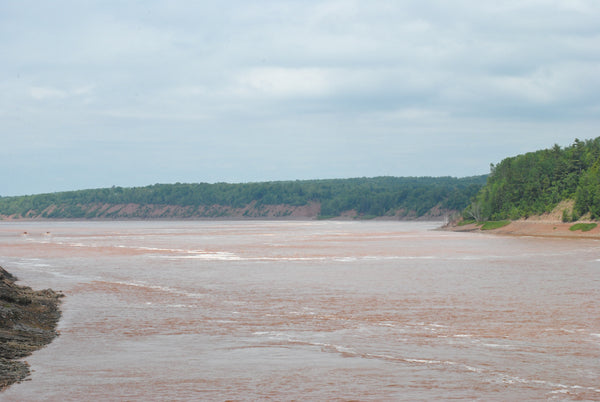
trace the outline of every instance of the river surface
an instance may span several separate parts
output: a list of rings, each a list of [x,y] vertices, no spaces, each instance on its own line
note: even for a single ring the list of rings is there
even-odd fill
[[[437,223],[304,221],[260,221],[162,222],[0,222],[0,265],[18,276],[22,283],[40,289],[49,287],[65,292],[58,339],[26,359],[33,371],[29,381],[13,385],[0,396],[5,401],[156,400],[577,400],[600,400],[600,244],[597,240],[514,237],[436,231]]]

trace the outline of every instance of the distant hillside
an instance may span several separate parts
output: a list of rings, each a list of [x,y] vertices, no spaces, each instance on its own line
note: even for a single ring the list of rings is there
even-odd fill
[[[463,210],[485,182],[485,175],[465,178],[437,177],[388,177],[270,182],[235,184],[222,183],[212,184],[158,184],[144,187],[126,188],[117,187],[14,197],[0,197],[0,215],[5,218],[95,219],[220,218],[301,218],[326,218],[342,216],[369,218],[385,216],[410,219],[427,216],[440,217],[449,212]]]
[[[567,205],[575,205],[570,210],[566,209],[563,214],[563,221],[574,221],[585,215],[593,219],[600,219],[600,138],[583,141],[576,139],[572,145],[562,148],[556,144],[551,148],[507,158],[495,166],[491,165],[491,171],[486,184],[477,195],[474,202],[462,214],[467,218],[474,218],[478,220],[487,220],[516,219],[551,212],[561,201],[572,200]]]

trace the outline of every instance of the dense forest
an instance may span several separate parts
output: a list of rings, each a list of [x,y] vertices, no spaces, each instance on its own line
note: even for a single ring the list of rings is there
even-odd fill
[[[556,144],[551,148],[507,158],[496,165],[491,165],[491,171],[486,184],[463,214],[464,217],[479,220],[493,220],[526,218],[532,215],[539,215],[550,212],[562,201],[569,200],[574,201],[574,207],[563,210],[563,221],[574,221],[584,216],[594,219],[600,219],[600,138],[582,141],[576,138],[572,145],[563,148]]]
[[[0,197],[0,216],[16,218],[172,218],[193,218],[238,216],[249,217],[274,216],[268,207],[276,205],[288,207],[278,210],[277,216],[284,217],[297,207],[316,204],[318,217],[336,217],[351,210],[357,217],[397,216],[417,218],[424,215],[463,210],[485,182],[486,175],[465,178],[439,177],[388,177],[268,182],[231,184],[227,183],[167,184],[157,184],[144,187],[125,188],[117,187],[14,197]],[[163,208],[158,215],[156,211],[159,206],[177,206],[178,208]]]

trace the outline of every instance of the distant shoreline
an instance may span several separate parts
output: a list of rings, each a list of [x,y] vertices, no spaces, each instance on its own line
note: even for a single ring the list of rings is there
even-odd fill
[[[402,222],[443,222],[446,216],[428,215],[422,216],[417,218],[412,216],[404,217],[396,215],[392,216],[385,216],[367,217],[352,215],[344,215],[332,217],[321,217],[312,215],[310,216],[264,216],[266,217],[254,216],[250,217],[244,216],[199,217],[154,217],[150,218],[138,217],[96,218],[50,218],[36,217],[16,218],[4,216],[0,216],[0,223],[5,222],[15,223],[22,222],[117,222],[121,221],[126,222],[145,222],[192,221],[217,221],[304,221],[382,221],[389,222],[393,221]]]

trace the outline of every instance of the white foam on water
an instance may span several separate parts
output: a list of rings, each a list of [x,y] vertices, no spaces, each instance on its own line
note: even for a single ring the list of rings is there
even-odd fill
[[[121,285],[143,288],[172,294],[185,296],[191,298],[203,298],[207,295],[204,294],[190,292],[166,286],[155,285],[151,285],[139,282],[127,281],[108,281],[108,283],[113,283]],[[102,282],[107,282],[106,280]]]
[[[467,370],[473,372],[482,373],[483,371],[483,370],[478,368],[463,364],[462,367],[463,367]]]
[[[37,267],[50,266],[50,265],[40,262],[41,260],[37,258],[21,258],[11,263],[18,266]]]
[[[407,359],[402,359],[405,361],[411,363],[415,363],[434,364],[440,364],[443,362],[438,360],[419,359],[405,358]]]
[[[375,256],[364,256],[360,257],[348,256],[334,256],[302,257],[278,256],[271,257],[267,256],[253,257],[243,257],[230,252],[211,252],[195,250],[161,249],[153,248],[155,249],[145,248],[145,250],[152,251],[161,251],[171,253],[183,253],[187,255],[176,255],[168,254],[156,256],[149,255],[149,257],[155,257],[175,260],[178,259],[189,259],[235,261],[270,261],[293,262],[302,262],[306,261],[325,262],[330,261],[338,263],[353,263],[366,261],[415,260],[441,260],[446,258],[435,256],[389,256],[385,257]]]
[[[427,255],[425,256],[405,255],[403,256],[365,256],[361,258],[364,260],[377,260],[381,261],[398,260],[437,260],[443,258],[440,256]]]
[[[353,348],[342,345],[324,342],[318,342],[299,339],[287,333],[270,331],[257,331],[252,334],[263,337],[266,336],[272,340],[280,342],[285,341],[293,344],[318,347],[325,352],[332,352],[341,354],[344,357],[353,357],[369,359],[379,359],[393,362],[414,364],[438,367],[451,366],[470,372],[479,373],[484,373],[484,369],[458,362],[450,361],[444,361],[435,359],[417,358],[398,357],[387,354],[367,353],[360,352]]]
[[[161,256],[168,259],[196,259],[200,260],[221,261],[240,261],[244,259],[232,253],[224,252],[216,252],[214,253],[208,253],[196,254],[181,256]]]
[[[492,348],[496,348],[509,349],[514,348],[510,345],[506,345],[490,343],[483,343],[482,345]]]
[[[192,308],[197,306],[185,304],[172,304],[167,306],[167,307],[172,308]]]
[[[438,366],[441,368],[445,366],[450,366],[465,370],[471,372],[479,373],[483,373],[484,369],[479,368],[475,367],[462,363],[448,360],[444,361],[433,359],[427,359],[405,358],[394,358],[394,360],[414,364],[421,364],[431,366]]]
[[[354,262],[358,261],[358,258],[354,257],[337,257],[332,259],[335,261],[342,262]]]
[[[496,373],[492,373],[498,377],[500,382],[507,384],[535,384],[552,388],[559,388],[552,391],[548,393],[554,394],[561,393],[569,393],[569,390],[574,391],[588,391],[593,392],[600,393],[600,389],[593,387],[587,387],[579,385],[569,385],[543,380],[531,380],[517,376],[511,376],[503,374]]]

